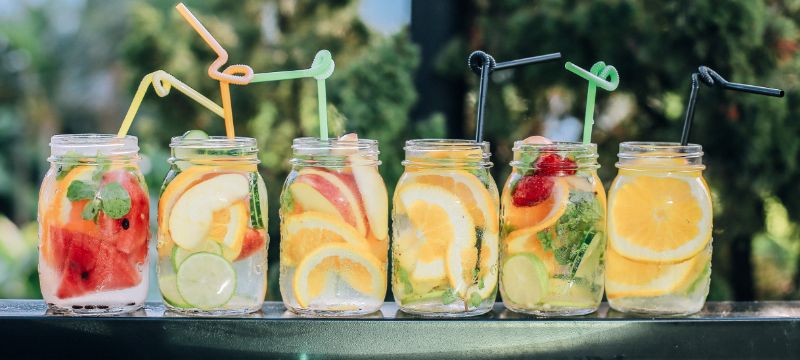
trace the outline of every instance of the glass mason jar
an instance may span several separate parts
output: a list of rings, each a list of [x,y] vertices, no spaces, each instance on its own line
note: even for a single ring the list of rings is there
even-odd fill
[[[51,138],[51,155],[48,159],[51,166],[43,181],[39,198],[39,276],[42,295],[49,308],[55,313],[80,314],[100,314],[129,312],[141,307],[147,295],[149,274],[148,247],[150,236],[149,219],[150,213],[148,189],[138,165],[139,159],[137,138],[132,136],[121,138],[106,134],[77,134],[73,135],[56,135]]]
[[[167,309],[191,315],[228,315],[254,312],[261,308],[267,288],[267,194],[264,182],[257,170],[257,139],[240,137],[234,139],[218,136],[189,139],[174,136],[170,145],[173,156],[168,160],[172,166],[163,183],[159,201],[158,218],[158,281],[161,294]]]
[[[550,144],[535,144],[516,141],[514,148],[513,170],[504,187],[502,201],[502,238],[500,276],[501,292],[505,306],[513,311],[547,316],[582,315],[597,311],[603,294],[603,264],[605,248],[605,228],[606,196],[603,186],[596,174],[598,154],[596,144],[561,142]]]
[[[281,196],[281,231],[280,288],[285,306],[296,313],[332,316],[342,316],[372,313],[380,309],[386,294],[386,278],[388,250],[388,198],[386,188],[378,169],[378,142],[374,140],[349,138],[338,139],[297,138],[292,145],[294,157],[291,161],[293,168],[284,185]]]
[[[393,200],[393,241],[392,250],[393,268],[392,281],[394,297],[402,310],[413,314],[447,316],[467,316],[483,314],[491,310],[496,297],[499,247],[498,192],[495,182],[488,170],[492,165],[490,161],[489,143],[464,140],[411,140],[406,142],[405,172],[398,183]]]
[[[712,204],[708,187],[702,175],[702,148],[698,145],[681,146],[676,143],[625,142],[620,145],[618,168],[619,172],[609,192],[609,216],[608,225],[609,244],[606,260],[606,294],[611,307],[620,311],[647,314],[689,314],[697,312],[702,308],[709,288],[712,226]]]

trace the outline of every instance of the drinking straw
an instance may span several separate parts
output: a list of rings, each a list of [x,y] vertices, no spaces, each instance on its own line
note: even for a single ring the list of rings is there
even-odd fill
[[[262,82],[283,80],[312,77],[317,80],[318,98],[320,129],[320,140],[328,140],[326,93],[325,80],[333,74],[335,66],[331,53],[327,50],[321,50],[316,54],[310,69],[255,74],[252,81],[253,83]]]
[[[208,31],[190,11],[181,2],[175,7],[216,53],[219,57],[208,67],[208,73],[211,78],[220,81],[221,92],[223,105],[227,137],[231,139],[235,137],[230,96],[229,84],[245,85],[251,82],[254,76],[253,69],[246,65],[233,65],[226,68],[223,72],[219,72],[220,67],[228,61],[228,54]],[[234,74],[243,74],[238,76]]]
[[[480,76],[480,80],[478,100],[478,107],[476,123],[476,142],[483,142],[484,115],[485,109],[485,99],[488,82],[488,75],[497,70],[503,70],[526,65],[542,63],[556,60],[561,58],[561,53],[556,53],[514,60],[501,63],[496,63],[493,57],[482,51],[475,51],[469,57],[468,63],[471,70]]]
[[[612,66],[606,66],[604,62],[600,61],[593,65],[589,72],[569,62],[565,63],[565,68],[589,81],[587,96],[584,130],[583,137],[583,143],[587,144],[591,143],[591,135],[594,122],[593,118],[596,93],[596,89],[598,86],[608,91],[613,91],[619,86],[619,78],[617,70]],[[604,80],[608,77],[611,77],[610,81]]]
[[[699,89],[699,81],[703,82],[706,86],[713,87],[716,81],[722,88],[736,91],[782,98],[785,95],[783,90],[744,84],[732,83],[724,79],[717,73],[713,70],[705,66],[699,66],[699,73],[692,74],[692,87],[681,139],[681,146],[686,146],[688,143],[688,138],[692,123],[695,111],[695,106]],[[698,82],[698,74],[700,78]]]

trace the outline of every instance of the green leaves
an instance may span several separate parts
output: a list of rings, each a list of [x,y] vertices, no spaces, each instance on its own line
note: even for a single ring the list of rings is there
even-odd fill
[[[130,210],[131,204],[130,196],[120,183],[115,181],[107,184],[99,191],[99,199],[101,203],[102,211],[108,216],[113,219],[119,219],[127,215]]]
[[[97,156],[97,165],[93,172],[92,179],[95,181],[99,181],[106,172],[110,169],[111,161],[108,156],[102,155],[98,149]]]
[[[413,288],[411,283],[408,277],[408,273],[403,269],[399,267],[397,267],[397,271],[398,281],[399,281],[404,284],[404,294],[407,295],[411,294],[413,292]],[[397,261],[394,262],[397,263]]]
[[[542,243],[543,249],[546,252],[554,249],[553,242],[553,234],[552,230],[549,228],[544,230],[537,233],[537,237],[540,241]]]
[[[98,185],[94,183],[83,181],[77,180],[73,180],[70,184],[67,190],[66,198],[71,202],[79,201],[94,198],[96,193],[99,189]]]
[[[476,308],[480,305],[483,300],[483,298],[476,292],[474,292],[470,294],[470,296],[468,304],[469,307],[476,307]]]
[[[449,288],[442,296],[442,302],[444,305],[448,305],[454,302],[460,298],[458,294],[455,289],[451,288]]]
[[[100,199],[94,199],[86,203],[84,209],[80,215],[82,219],[87,220],[95,220],[99,213],[100,207]]]
[[[101,210],[108,216],[113,219],[120,219],[129,213],[131,205],[131,200],[128,193],[119,182],[113,182],[106,184],[103,188],[99,188],[99,185],[93,182],[74,180],[70,184],[67,190],[67,199],[71,202],[80,201],[89,199],[93,200],[86,203],[83,210],[80,215],[84,220],[95,220]]]

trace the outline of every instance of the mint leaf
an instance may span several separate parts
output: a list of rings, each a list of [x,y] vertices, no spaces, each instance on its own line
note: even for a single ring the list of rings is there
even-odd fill
[[[109,157],[101,154],[98,149],[97,156],[97,166],[94,171],[92,177],[93,181],[99,181],[105,173],[110,169],[111,161]]]
[[[71,202],[79,201],[94,198],[99,188],[95,183],[87,182],[79,180],[73,180],[70,184],[67,190],[66,198]]]
[[[407,295],[411,294],[413,292],[413,288],[411,283],[408,277],[408,273],[403,269],[399,267],[397,269],[398,277],[398,281],[403,283],[404,285],[404,294]]]
[[[80,215],[82,219],[87,220],[94,220],[98,214],[100,207],[100,199],[94,198],[93,200],[86,203],[84,209]]]
[[[102,201],[102,211],[108,216],[113,219],[120,219],[129,213],[131,206],[131,200],[128,193],[119,182],[115,181],[107,184],[100,190],[98,196]]]
[[[82,156],[74,151],[68,151],[62,158],[63,165],[62,163],[57,169],[58,173],[57,180],[63,180],[70,171],[76,167],[80,163],[76,160]]]
[[[484,279],[485,279],[485,275],[482,275],[478,283],[478,288],[479,290],[483,290],[485,286]]]
[[[290,213],[294,211],[294,204],[293,197],[291,193],[288,188],[286,189],[285,189],[281,196],[281,200],[282,208],[284,212],[284,214]]]
[[[442,302],[444,305],[448,305],[454,302],[459,299],[459,297],[457,293],[454,288],[449,288],[442,296]]]
[[[481,303],[483,300],[481,296],[476,292],[472,292],[470,296],[469,303],[468,301],[468,306],[477,308]]]
[[[546,252],[554,249],[553,245],[552,232],[549,228],[544,230],[537,233],[537,237],[540,241],[542,244],[543,250]]]

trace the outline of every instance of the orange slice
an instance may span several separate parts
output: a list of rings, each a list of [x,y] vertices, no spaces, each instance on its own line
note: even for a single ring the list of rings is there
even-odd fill
[[[622,175],[617,178],[612,188],[611,196],[612,200],[608,225],[610,245],[618,254],[633,260],[660,263],[677,263],[692,258],[703,249],[711,238],[712,218],[711,203],[707,189],[700,178],[657,177],[644,175]]]
[[[617,253],[611,247],[606,253],[606,294],[609,299],[613,299],[625,297],[651,297],[664,295],[676,291],[690,280],[695,279],[701,270],[697,263],[707,264],[708,254],[700,254],[686,261],[677,264],[659,263],[649,263],[633,261]]]
[[[465,170],[423,170],[414,173],[412,181],[441,187],[453,193],[466,208],[472,216],[476,226],[486,228],[489,232],[498,233],[498,206],[496,202],[489,191],[479,178]]]
[[[541,203],[537,205],[529,207],[518,207],[512,204],[512,195],[507,183],[503,196],[503,222],[505,226],[510,227],[519,231],[523,230],[528,231],[538,232],[553,225],[566,211],[569,194],[569,186],[563,178],[552,177],[554,184],[550,197]]]
[[[248,202],[241,201],[229,207],[213,212],[211,228],[208,235],[208,238],[220,244],[225,245],[223,255],[228,261],[232,261],[237,258],[242,249],[248,222],[250,218]]]
[[[525,252],[533,253],[537,258],[541,260],[547,270],[547,274],[555,274],[560,266],[555,259],[553,250],[544,251],[542,244],[537,235],[536,227],[527,229],[519,230],[513,232],[507,236],[505,240],[507,255],[510,256],[520,253]]]
[[[281,265],[286,266],[296,266],[309,254],[321,246],[330,243],[336,243],[349,244],[366,250],[370,250],[370,244],[359,233],[356,228],[342,220],[338,216],[329,214],[313,212],[307,212],[287,217],[282,227],[284,235],[281,245]]]
[[[383,299],[386,289],[385,275],[380,261],[367,250],[349,244],[335,243],[328,243],[320,246],[307,255],[297,267],[293,280],[293,290],[299,305],[304,308],[308,307],[313,300],[321,296],[326,289],[336,281],[332,277],[337,276],[342,279],[356,291],[373,299]]]

